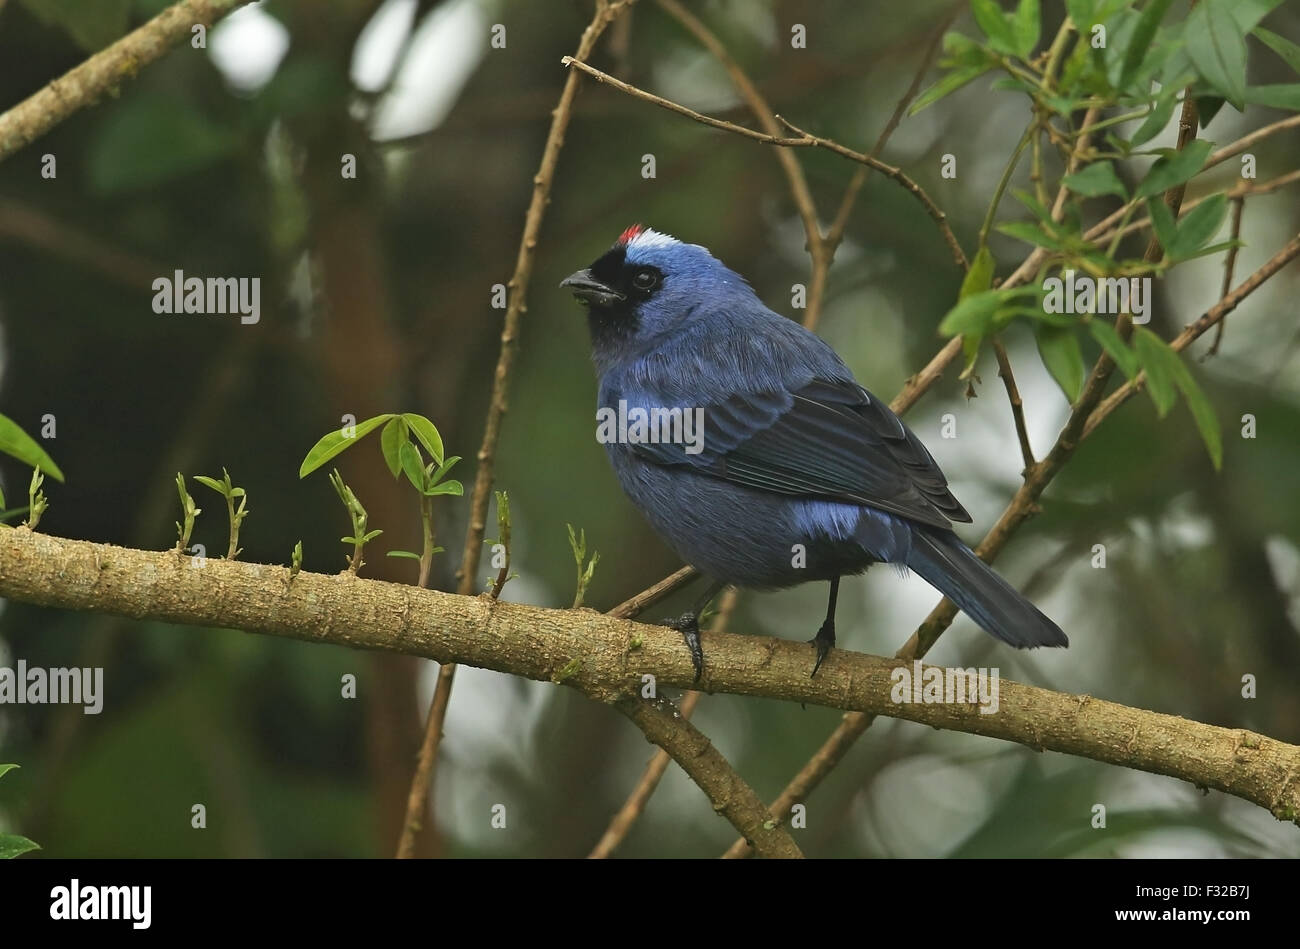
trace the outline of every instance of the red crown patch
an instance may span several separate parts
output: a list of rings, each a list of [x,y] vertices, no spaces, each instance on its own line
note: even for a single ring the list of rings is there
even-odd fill
[[[646,230],[645,226],[638,223],[627,228],[619,237],[617,243],[620,245],[626,245]]]

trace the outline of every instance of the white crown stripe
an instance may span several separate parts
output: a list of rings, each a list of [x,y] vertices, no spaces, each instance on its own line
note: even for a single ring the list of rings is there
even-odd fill
[[[628,246],[634,246],[638,249],[656,247],[662,247],[680,244],[679,240],[667,234],[650,229],[645,229],[629,241]]]

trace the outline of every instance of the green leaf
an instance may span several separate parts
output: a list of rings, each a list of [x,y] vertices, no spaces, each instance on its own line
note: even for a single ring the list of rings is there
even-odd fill
[[[1011,21],[1011,27],[1015,39],[1016,51],[1021,59],[1028,60],[1039,41],[1041,30],[1041,17],[1039,0],[1019,0],[1017,10]]]
[[[1243,31],[1231,8],[1238,0],[1203,0],[1188,14],[1184,35],[1187,53],[1199,74],[1206,82],[1239,110],[1244,109],[1246,81],[1246,45]]]
[[[1064,176],[1063,183],[1072,191],[1085,197],[1095,197],[1107,194],[1115,195],[1127,201],[1127,192],[1109,161],[1098,161],[1087,166],[1080,172]]]
[[[19,835],[0,833],[0,859],[11,859],[31,851],[41,849],[39,845],[27,838]]]
[[[1106,21],[1106,46],[1102,49],[1093,51],[1100,59],[1105,71],[1106,80],[1111,88],[1116,90],[1120,89],[1125,55],[1131,46],[1131,40],[1140,19],[1139,11],[1131,8],[1124,8]]]
[[[195,480],[204,485],[223,495],[226,494],[225,486],[217,480],[207,476],[192,476]]]
[[[1197,106],[1198,125],[1203,130],[1218,113],[1226,101],[1223,97],[1215,95],[1197,95],[1195,99]]]
[[[1159,26],[1173,0],[1150,0],[1142,12],[1134,28],[1125,51],[1118,86],[1120,91],[1127,90],[1143,61]]]
[[[335,430],[324,436],[310,449],[300,467],[299,478],[304,477],[360,440],[380,425],[394,417],[394,413],[387,413],[356,424],[353,438],[345,437],[342,430]]]
[[[1077,30],[1081,33],[1085,33],[1094,21],[1094,11],[1098,0],[1065,0],[1067,13],[1073,21]]]
[[[1247,88],[1246,93],[1246,101],[1252,104],[1294,111],[1300,111],[1300,83],[1295,84],[1274,84]]]
[[[1229,8],[1243,35],[1250,32],[1266,15],[1281,4],[1285,0],[1233,0],[1225,5]]]
[[[427,488],[423,493],[427,496],[445,495],[462,496],[464,492],[463,485],[458,480],[450,480],[435,484]]]
[[[923,109],[969,83],[994,67],[991,62],[986,64],[963,66],[948,73],[921,93],[909,108],[908,115],[914,115]]]
[[[401,417],[407,424],[433,460],[438,463],[443,462],[444,452],[443,443],[439,433],[433,423],[426,417],[412,413],[403,413]]]
[[[421,555],[415,552],[400,550],[393,550],[386,553],[386,557],[412,559],[417,561],[421,559]]]
[[[986,245],[980,247],[967,273],[963,279],[959,294],[959,301],[975,293],[984,291],[990,288],[996,264],[993,256]]]
[[[20,765],[10,763],[8,764],[0,764],[0,777],[2,777],[11,770],[20,768]]]
[[[1294,72],[1300,73],[1300,46],[1285,38],[1262,27],[1256,27],[1251,31],[1255,36],[1282,58]]]
[[[1176,226],[1170,209],[1165,203],[1162,197],[1154,197],[1147,200],[1147,209],[1152,222],[1155,235],[1161,246],[1167,249],[1176,239]]]
[[[1058,239],[1047,234],[1036,224],[1026,221],[1014,221],[997,225],[995,229],[999,232],[1033,245],[1055,250],[1064,250],[1064,244]]]
[[[1158,413],[1163,417],[1175,401],[1175,388],[1183,393],[1215,468],[1220,469],[1222,465],[1222,437],[1218,421],[1211,405],[1179,354],[1152,332],[1138,327],[1134,337],[1137,350],[1147,374],[1148,386],[1156,403]],[[1161,391],[1157,397],[1157,385]]]
[[[1203,248],[1194,253],[1188,255],[1184,260],[1188,260],[1211,255],[1223,252],[1233,247],[1241,247],[1245,246],[1245,242],[1240,240],[1227,240],[1210,245]]]
[[[403,441],[399,450],[399,457],[401,469],[406,475],[411,484],[419,491],[423,491],[426,487],[425,478],[425,472],[418,452],[414,445],[408,441]]]
[[[987,290],[967,296],[960,300],[945,316],[939,326],[939,331],[948,336],[962,335],[980,337],[987,331],[1000,301],[999,291]]]
[[[454,465],[461,460],[461,456],[451,456],[446,459],[431,472],[429,477],[430,483],[438,483]]]
[[[961,337],[964,362],[962,371],[958,377],[964,380],[968,378],[972,372],[980,352],[983,335],[968,334]]]
[[[0,490],[0,520],[2,520],[4,516],[5,512],[6,504],[2,488]]]
[[[1164,350],[1169,348],[1158,336],[1142,327],[1135,327],[1133,342],[1136,353],[1146,373],[1148,391],[1156,408],[1158,416],[1163,418],[1173,406],[1176,398],[1175,386],[1168,368],[1168,362],[1164,357]]]
[[[1083,357],[1078,337],[1074,329],[1057,327],[1044,322],[1037,322],[1035,326],[1035,335],[1040,354],[1047,369],[1060,386],[1071,404],[1077,400],[1082,390],[1085,372]]]
[[[1168,126],[1178,102],[1176,88],[1168,95],[1160,98],[1152,112],[1135,132],[1130,141],[1130,145],[1136,148],[1151,140]]]
[[[1172,359],[1169,365],[1170,372],[1179,390],[1183,393],[1196,425],[1216,470],[1221,470],[1223,457],[1222,435],[1217,417],[1208,399],[1193,377],[1185,362],[1170,348]]]
[[[63,473],[39,444],[29,436],[14,422],[5,415],[0,414],[0,451],[17,459],[30,467],[37,468],[59,482],[64,482]]]
[[[1190,179],[1201,170],[1213,147],[1213,143],[1198,138],[1188,142],[1183,149],[1157,160],[1137,187],[1135,193],[1135,198],[1142,199],[1159,194]]]
[[[1111,325],[1096,318],[1087,321],[1090,333],[1103,349],[1130,380],[1136,377],[1141,367],[1137,356]]]
[[[1029,192],[1019,189],[1012,189],[1011,194],[1047,226],[1054,228],[1055,224],[1051,217],[1050,211]]]
[[[400,448],[409,441],[409,430],[406,421],[401,417],[391,418],[381,433],[381,448],[384,459],[392,475],[397,478],[401,471]]]
[[[971,0],[971,8],[976,22],[988,38],[993,49],[1009,55],[1019,55],[1016,33],[1011,21],[1003,11],[996,0]]]
[[[1186,259],[1196,252],[1217,232],[1223,221],[1227,208],[1227,197],[1225,193],[1217,193],[1208,198],[1185,215],[1179,220],[1176,234],[1171,243],[1165,245],[1165,250],[1169,257],[1175,260]]]

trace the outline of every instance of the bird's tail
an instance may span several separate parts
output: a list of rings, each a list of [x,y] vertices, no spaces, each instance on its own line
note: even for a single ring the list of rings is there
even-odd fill
[[[950,599],[986,631],[998,639],[1018,648],[1031,648],[1041,646],[1068,646],[1068,639],[1061,629],[980,559],[951,532],[921,528],[913,530],[913,539],[907,565]]]

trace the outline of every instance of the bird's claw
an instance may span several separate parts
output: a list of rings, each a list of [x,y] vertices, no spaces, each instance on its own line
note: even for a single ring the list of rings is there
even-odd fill
[[[682,635],[690,654],[695,673],[694,680],[697,684],[702,677],[703,667],[703,654],[697,613],[687,612],[675,619],[668,618],[663,621],[663,625],[678,630]]]
[[[835,629],[832,621],[827,620],[819,629],[815,637],[807,642],[814,645],[816,652],[816,660],[810,678],[814,677],[831,649],[835,643]]]

